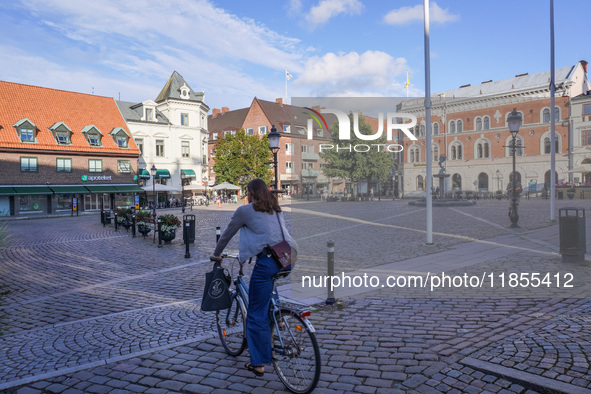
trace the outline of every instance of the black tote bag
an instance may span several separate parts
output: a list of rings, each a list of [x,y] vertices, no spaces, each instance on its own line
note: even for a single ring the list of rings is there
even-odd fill
[[[201,311],[217,311],[227,309],[231,306],[231,297],[229,289],[229,286],[231,282],[231,278],[227,275],[220,262],[216,262],[211,272],[206,273],[206,281],[201,306]]]

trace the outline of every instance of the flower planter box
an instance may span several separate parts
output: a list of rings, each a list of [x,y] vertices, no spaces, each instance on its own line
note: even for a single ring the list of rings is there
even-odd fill
[[[175,239],[176,235],[176,231],[174,230],[167,232],[163,232],[162,231],[161,236],[162,242],[163,240],[165,244],[171,244],[171,241]]]

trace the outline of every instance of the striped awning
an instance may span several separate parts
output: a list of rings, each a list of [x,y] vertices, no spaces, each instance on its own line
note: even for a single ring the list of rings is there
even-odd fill
[[[165,169],[158,169],[156,174],[156,178],[162,179],[171,178],[171,176],[169,170]]]
[[[181,169],[181,174],[184,173],[184,176],[187,177],[196,177],[195,171],[191,169]]]
[[[150,179],[151,177],[150,172],[146,169],[140,169],[138,173],[138,177],[142,179]]]

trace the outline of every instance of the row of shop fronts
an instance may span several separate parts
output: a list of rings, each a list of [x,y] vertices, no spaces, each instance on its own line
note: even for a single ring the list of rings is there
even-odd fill
[[[80,185],[42,186],[0,186],[0,216],[15,216],[73,212],[74,208],[79,211],[96,211],[101,209],[101,201],[105,209],[134,206],[134,195],[144,192],[138,185],[94,185],[84,186]]]

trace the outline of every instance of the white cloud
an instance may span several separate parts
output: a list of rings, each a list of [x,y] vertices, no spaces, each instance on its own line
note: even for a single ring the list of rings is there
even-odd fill
[[[418,5],[411,7],[404,7],[390,11],[387,15],[384,16],[384,22],[393,25],[403,25],[418,21],[423,21],[424,13],[423,5]],[[433,2],[430,7],[430,22],[442,24],[446,23],[455,22],[460,19],[460,15],[450,13],[448,8],[443,9]]]
[[[345,94],[349,96],[353,94],[365,94],[362,92],[380,91],[384,94],[390,90],[395,79],[407,70],[406,59],[402,58],[395,58],[383,51],[367,51],[362,54],[352,52],[344,54],[329,53],[321,57],[314,57],[307,61],[304,69],[297,81],[298,84],[309,85],[320,94],[327,95]]]
[[[62,34],[71,39],[102,47],[108,46],[125,47],[131,51],[143,51],[148,57],[152,50],[166,45],[200,51],[209,58],[241,60],[278,69],[297,61],[300,57],[297,39],[280,35],[261,24],[251,20],[240,18],[216,7],[207,0],[185,0],[158,2],[143,0],[133,2],[114,0],[81,0],[74,2],[67,0],[24,0],[29,9],[40,17],[47,26],[51,26]]]
[[[310,12],[306,17],[306,19],[312,29],[324,24],[333,17],[343,14],[355,15],[360,14],[363,9],[363,4],[358,0],[321,0],[317,5],[311,8]]]

